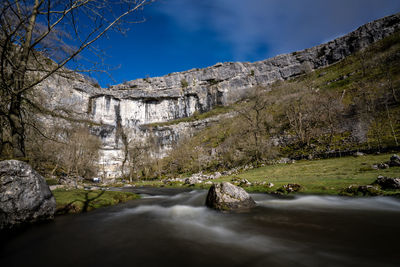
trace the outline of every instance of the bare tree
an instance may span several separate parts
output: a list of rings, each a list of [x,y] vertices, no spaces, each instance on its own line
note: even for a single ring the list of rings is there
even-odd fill
[[[0,4],[0,120],[1,127],[0,132],[0,157],[22,157],[26,155],[24,142],[26,122],[29,118],[29,114],[25,110],[27,106],[40,106],[40,103],[36,103],[30,93],[34,87],[56,74],[63,75],[72,73],[65,68],[67,63],[76,58],[85,50],[91,50],[97,53],[93,46],[94,42],[111,30],[117,30],[123,32],[127,24],[142,21],[132,16],[154,0],[72,0],[68,1],[50,0],[3,0]]]
[[[355,58],[358,60],[361,67],[362,73],[362,77],[365,77],[367,72],[367,70],[369,67],[369,60],[371,56],[370,53],[369,49],[365,48],[364,48],[355,55]]]
[[[266,112],[267,108],[271,103],[269,102],[265,92],[266,88],[258,86],[249,91],[248,100],[246,104],[242,105],[238,108],[236,108],[236,112],[244,119],[244,125],[242,125],[243,133],[241,134],[249,134],[249,139],[246,140],[247,148],[252,156],[252,160],[258,162],[262,159],[263,153],[268,142],[269,133],[270,127],[271,129],[272,116]]]

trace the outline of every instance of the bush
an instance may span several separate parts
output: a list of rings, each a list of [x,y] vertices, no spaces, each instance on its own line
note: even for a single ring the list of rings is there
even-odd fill
[[[188,83],[185,79],[182,79],[181,82],[181,86],[183,89],[187,88],[189,84]]]

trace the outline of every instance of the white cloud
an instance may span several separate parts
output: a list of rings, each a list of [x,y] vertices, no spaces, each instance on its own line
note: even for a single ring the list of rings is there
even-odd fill
[[[339,0],[333,1],[321,0],[203,0],[167,0],[158,5],[158,11],[172,19],[182,30],[193,32],[205,30],[213,33],[218,40],[228,43],[232,49],[234,60],[249,60],[256,54],[259,48],[268,48],[265,57],[301,49],[318,44],[342,33],[346,33],[371,20],[400,11],[400,1],[396,0]]]

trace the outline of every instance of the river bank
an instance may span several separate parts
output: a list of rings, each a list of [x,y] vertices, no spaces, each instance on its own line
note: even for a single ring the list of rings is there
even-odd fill
[[[400,190],[383,189],[377,185],[373,185],[378,176],[393,177],[400,177],[400,167],[373,168],[374,165],[388,161],[392,154],[387,154],[377,155],[366,155],[316,160],[304,160],[288,163],[268,165],[257,168],[250,168],[225,176],[208,175],[215,178],[200,180],[195,183],[187,183],[185,178],[179,178],[173,181],[167,179],[161,180],[140,181],[120,183],[100,187],[92,185],[88,186],[89,190],[77,189],[56,189],[52,191],[57,201],[57,214],[72,213],[78,213],[92,210],[98,208],[122,203],[140,197],[136,194],[130,193],[120,189],[136,188],[136,190],[149,190],[149,187],[158,188],[176,188],[184,190],[202,189],[207,190],[214,182],[231,182],[243,187],[248,193],[262,193],[286,195],[289,193],[283,187],[289,184],[301,185],[295,192],[291,192],[290,195],[331,195],[364,196],[378,195],[385,196],[400,196]],[[369,186],[366,192],[359,191],[358,187]]]
[[[130,192],[113,191],[105,190],[94,190],[72,189],[57,189],[52,191],[53,194],[56,200],[57,208],[56,215],[71,213],[80,213],[90,211],[95,209],[123,203],[131,200],[140,198],[139,194],[135,194]]]
[[[398,243],[400,216],[400,200],[390,197],[352,198],[332,196],[298,195],[283,198],[265,194],[251,194],[257,203],[257,207],[246,213],[221,213],[204,207],[207,190],[201,190],[162,188],[123,188],[124,191],[141,195],[140,199],[72,216],[57,216],[53,222],[32,226],[2,242],[0,253],[0,262],[6,266],[54,266],[54,262],[59,266],[216,266],[397,266],[400,259],[398,253],[393,249]]]

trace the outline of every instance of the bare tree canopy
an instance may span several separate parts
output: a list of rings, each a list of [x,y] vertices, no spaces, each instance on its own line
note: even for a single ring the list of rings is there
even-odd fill
[[[143,21],[134,15],[155,0],[71,0],[67,1],[61,0],[2,0],[0,4],[0,117],[0,158],[12,157],[16,158],[25,156],[24,142],[25,138],[25,122],[29,117],[24,111],[24,106],[29,105],[30,101],[28,92],[48,78],[61,71],[66,64],[79,56],[82,51],[91,49],[96,53],[93,43],[111,30],[123,32],[127,30],[127,25]]]

